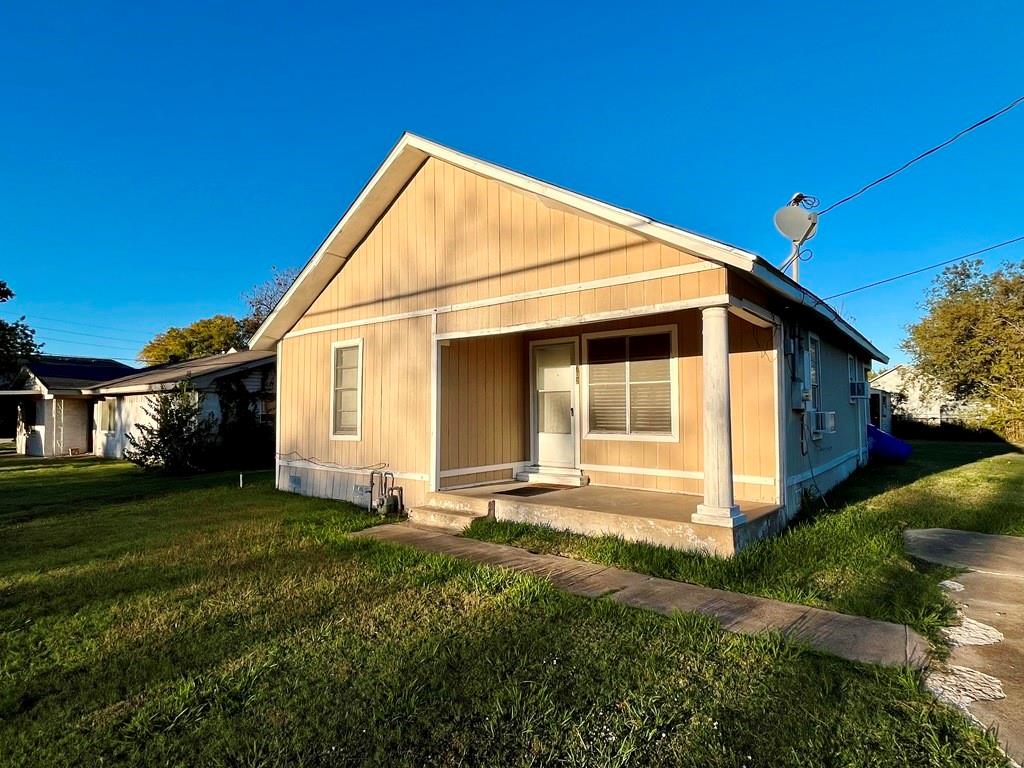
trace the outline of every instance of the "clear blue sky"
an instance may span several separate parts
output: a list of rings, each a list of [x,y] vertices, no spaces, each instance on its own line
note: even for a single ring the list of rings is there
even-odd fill
[[[19,295],[0,310],[28,314],[49,352],[130,357],[154,332],[216,313],[240,313],[242,293],[278,267],[303,264],[403,130],[780,260],[788,246],[773,229],[772,212],[798,190],[832,202],[1024,92],[1023,7],[1018,3],[750,4],[536,4],[301,4],[99,3],[52,6],[7,3],[0,12],[0,274]],[[822,296],[1024,233],[1024,106],[823,219],[804,281]],[[900,360],[897,346],[932,277],[927,275],[850,297],[841,307],[871,339]],[[1024,258],[1024,245],[988,259]]]

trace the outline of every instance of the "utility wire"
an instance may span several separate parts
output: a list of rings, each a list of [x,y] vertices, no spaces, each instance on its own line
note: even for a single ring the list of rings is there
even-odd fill
[[[29,317],[40,320],[64,324],[69,324],[78,327],[86,327],[123,332],[125,328],[78,321],[79,320],[70,321],[65,318],[46,317],[30,312],[20,312],[9,309],[0,309],[0,314],[17,317]]]
[[[35,331],[45,331],[100,339],[110,341],[123,341],[142,346],[148,342],[134,338],[130,338],[89,333],[60,328],[36,325],[28,321],[28,325]]]
[[[825,297],[825,301],[858,292],[881,285],[954,263],[998,249],[1024,240],[1024,235],[1009,240],[983,248],[979,250],[951,259],[886,278],[864,285]]]
[[[1020,96],[1003,108],[987,116],[955,134],[943,142],[921,153],[896,169],[862,187],[857,191],[823,209],[818,215],[822,215],[858,197],[875,186],[884,182],[902,172],[921,160],[951,144],[963,136],[1010,111],[1024,102],[1024,96]]]
[[[44,335],[38,335],[37,338],[44,343],[76,344],[85,346],[121,350],[135,350],[144,345],[134,345],[110,344],[79,339],[60,338],[46,334]]]

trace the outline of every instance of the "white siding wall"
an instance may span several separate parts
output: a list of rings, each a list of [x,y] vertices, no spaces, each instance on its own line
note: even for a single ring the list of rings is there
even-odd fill
[[[95,455],[108,458],[123,458],[125,448],[128,444],[128,436],[138,424],[153,425],[153,420],[146,414],[146,409],[154,395],[150,394],[112,396],[102,398],[95,403],[94,418],[95,427],[93,444]],[[104,400],[117,400],[117,412],[116,429],[112,431],[101,431],[101,414]],[[218,395],[211,393],[206,393],[203,403],[203,415],[212,415],[219,425],[220,409]]]
[[[72,453],[84,453],[88,445],[89,410],[92,406],[90,401],[79,398],[57,398],[47,403],[53,425],[51,447],[54,455],[68,455]]]

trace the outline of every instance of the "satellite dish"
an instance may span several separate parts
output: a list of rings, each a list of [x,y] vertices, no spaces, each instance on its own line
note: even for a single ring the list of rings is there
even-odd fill
[[[818,215],[811,211],[806,210],[798,205],[788,205],[779,209],[774,216],[774,222],[777,229],[782,235],[794,243],[801,244],[812,238],[816,232]]]

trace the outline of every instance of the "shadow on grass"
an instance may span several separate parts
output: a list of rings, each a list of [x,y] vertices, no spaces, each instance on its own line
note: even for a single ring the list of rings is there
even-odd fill
[[[479,567],[382,543],[343,539],[307,550],[290,548],[226,572],[195,551],[195,594],[180,592],[156,603],[141,595],[111,614],[102,605],[93,625],[40,639],[69,642],[62,660],[46,657],[15,678],[2,713],[11,725],[7,735],[25,758],[38,764],[244,764],[531,765],[550,764],[644,766],[750,764],[751,754],[767,765],[806,765],[806,755],[828,755],[844,765],[932,764],[985,765],[995,756],[993,741],[971,730],[959,713],[935,706],[912,677],[898,671],[865,668],[800,650],[772,636],[753,638],[724,634],[709,620],[685,616],[667,617],[561,594],[540,579]]]
[[[916,444],[915,456],[904,466],[864,468],[828,496],[831,507],[807,511],[779,536],[754,543],[730,559],[626,541],[612,536],[592,537],[525,524],[476,520],[464,535],[539,552],[569,556],[657,576],[906,624],[934,639],[952,617],[952,607],[937,584],[952,571],[909,559],[903,550],[902,531],[908,527],[954,527],[993,533],[1024,533],[1024,467],[1006,444]],[[1007,462],[983,460],[1007,454]]]
[[[0,521],[8,524],[31,521],[53,516],[88,513],[107,509],[112,505],[123,503],[137,503],[181,493],[237,486],[238,472],[221,472],[182,477],[172,477],[145,472],[125,463],[99,459],[67,460],[46,460],[38,466],[11,466],[6,460],[0,464],[7,471],[0,474]],[[269,470],[245,473],[247,477],[269,477]],[[16,469],[34,469],[41,471],[20,473]]]
[[[838,486],[824,494],[824,504],[819,500],[813,500],[790,522],[790,527],[810,522],[822,515],[841,508],[846,505],[860,503],[878,495],[910,485],[928,476],[941,473],[985,459],[1001,455],[1022,453],[1019,447],[1005,441],[991,442],[955,443],[940,441],[910,441],[913,450],[906,464],[890,464],[874,461],[856,471]]]

